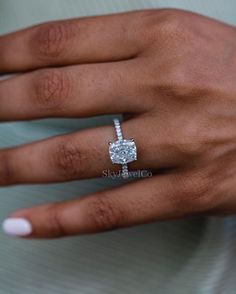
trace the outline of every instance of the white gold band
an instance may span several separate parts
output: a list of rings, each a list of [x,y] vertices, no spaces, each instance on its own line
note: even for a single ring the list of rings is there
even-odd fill
[[[117,118],[113,119],[116,135],[118,140],[123,140],[123,137],[121,127],[119,120],[119,119],[118,120]]]

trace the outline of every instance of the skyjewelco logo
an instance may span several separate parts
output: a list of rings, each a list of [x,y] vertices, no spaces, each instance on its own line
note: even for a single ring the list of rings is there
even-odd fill
[[[152,177],[152,172],[148,170],[136,170],[134,171],[130,171],[128,172],[129,176],[128,178],[148,178]],[[116,171],[112,171],[108,169],[102,171],[102,177],[105,178],[112,178],[110,179],[122,178],[122,170]]]

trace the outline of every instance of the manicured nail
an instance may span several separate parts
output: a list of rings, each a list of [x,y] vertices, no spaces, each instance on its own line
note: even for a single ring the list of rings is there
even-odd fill
[[[2,228],[5,233],[12,236],[26,236],[32,233],[32,226],[30,222],[27,220],[23,218],[7,218],[9,219],[5,219],[2,225]]]

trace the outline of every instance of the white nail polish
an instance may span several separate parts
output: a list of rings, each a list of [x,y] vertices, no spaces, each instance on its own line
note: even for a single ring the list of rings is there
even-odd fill
[[[32,233],[32,227],[31,223],[27,220],[23,218],[7,218],[9,219],[5,219],[2,225],[2,228],[5,233],[12,236],[26,236]]]

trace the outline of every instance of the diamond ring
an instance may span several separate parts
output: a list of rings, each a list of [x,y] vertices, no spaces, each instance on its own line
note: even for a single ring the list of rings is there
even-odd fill
[[[119,120],[120,119],[114,118],[116,119],[113,119],[117,140],[114,142],[109,142],[109,152],[110,158],[113,164],[121,164],[122,166],[122,177],[127,179],[129,175],[128,170],[128,163],[132,162],[136,160],[137,160],[137,149],[135,143],[133,139],[123,139],[123,137],[121,127]]]

